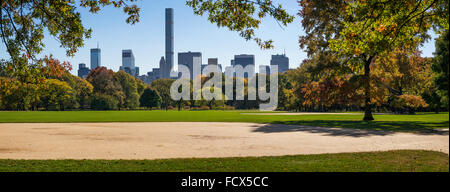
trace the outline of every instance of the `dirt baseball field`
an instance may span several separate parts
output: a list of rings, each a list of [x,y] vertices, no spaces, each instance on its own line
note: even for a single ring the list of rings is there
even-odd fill
[[[154,159],[198,157],[229,157],[252,156],[275,156],[284,155],[376,151],[380,151],[400,149],[418,149],[431,150],[449,153],[449,136],[447,130],[441,133],[425,134],[399,133],[380,131],[368,131],[352,129],[309,127],[294,125],[280,125],[245,123],[234,123],[174,122],[172,123],[10,123],[0,123],[0,159]]]

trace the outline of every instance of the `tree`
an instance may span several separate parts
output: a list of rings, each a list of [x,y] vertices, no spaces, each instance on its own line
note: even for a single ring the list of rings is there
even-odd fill
[[[60,46],[66,49],[67,56],[73,56],[79,48],[84,46],[84,40],[91,37],[92,30],[87,28],[82,24],[81,15],[78,8],[88,8],[90,13],[96,13],[106,6],[113,6],[117,8],[123,8],[123,12],[128,13],[127,23],[134,24],[140,20],[140,8],[133,4],[136,0],[87,0],[77,1],[73,0],[61,1],[29,0],[5,0],[0,2],[1,6],[0,13],[0,37],[5,46],[7,51],[12,60],[5,62],[8,74],[14,77],[39,75],[37,69],[42,63],[41,59],[35,58],[42,52],[44,45],[44,31],[48,31],[51,35],[60,42]],[[280,26],[285,26],[293,21],[294,17],[290,15],[279,5],[274,5],[271,0],[246,1],[230,0],[217,0],[213,1],[195,0],[190,0],[185,3],[193,9],[196,15],[210,14],[208,18],[211,23],[215,23],[220,27],[226,27],[230,30],[240,32],[240,35],[247,40],[253,39],[263,48],[269,48],[273,47],[271,40],[263,41],[255,36],[254,30],[258,28],[262,18],[268,15],[272,17],[278,22]]]
[[[89,100],[91,95],[93,91],[93,86],[86,80],[80,78],[71,74],[67,72],[59,79],[61,80],[68,83],[69,85],[72,89],[73,95],[73,100],[74,98],[76,104],[73,104],[78,107],[72,107],[75,108],[79,107],[82,109],[86,108],[89,106],[90,102]]]
[[[171,107],[174,103],[175,102],[171,99],[170,92],[170,88],[172,84],[175,80],[171,79],[159,79],[151,82],[151,87],[155,89],[161,97],[162,98],[161,103],[161,107],[167,110],[170,105]]]
[[[8,63],[9,74],[16,77],[32,74],[37,74],[35,68],[41,65],[42,61],[35,57],[43,51],[44,44],[43,40],[44,36],[44,31],[46,31],[60,42],[60,46],[66,49],[66,54],[71,57],[79,48],[84,46],[84,38],[90,38],[92,30],[86,28],[82,25],[81,16],[77,10],[77,6],[89,9],[90,13],[97,13],[102,7],[112,5],[118,8],[123,8],[123,11],[128,14],[127,23],[133,24],[139,21],[139,8],[135,5],[129,5],[128,2],[134,2],[137,0],[88,0],[76,1],[72,0],[60,1],[30,0],[1,0],[0,19],[0,35],[2,40],[11,59]]]
[[[263,49],[273,48],[273,40],[267,40],[265,41],[255,36],[255,31],[259,26],[261,22],[261,19],[269,15],[275,19],[280,26],[286,26],[294,20],[294,17],[290,15],[282,8],[281,4],[276,5],[275,6],[271,0],[259,0],[255,1],[247,0],[242,1],[240,0],[188,0],[187,5],[193,8],[196,15],[201,15],[208,14],[208,19],[211,23],[215,23],[219,27],[225,27],[232,31],[236,31],[240,33],[240,36],[248,40],[253,40]]]
[[[141,106],[151,109],[154,107],[159,107],[161,104],[161,98],[157,91],[149,87],[144,89],[143,93],[140,98],[140,102]]]
[[[448,110],[449,102],[449,31],[444,32],[435,42],[436,46],[436,51],[434,55],[432,68],[436,76],[434,80],[439,93],[436,93],[442,98],[442,102]]]
[[[118,109],[119,104],[116,98],[110,95],[103,94],[99,93],[95,93],[92,97],[91,102],[91,108],[97,110],[114,110]]]
[[[42,91],[41,95],[42,94],[41,98],[42,104],[46,109],[47,110],[51,109],[56,110],[63,110],[70,106],[72,98],[72,88],[65,82],[55,79],[49,79],[44,82],[41,87]]]
[[[120,83],[122,90],[124,94],[124,102],[121,107],[132,109],[138,108],[139,104],[139,99],[138,86],[136,81],[134,77],[123,71],[118,71],[118,72],[114,74],[114,78]]]
[[[195,100],[194,103],[196,105],[199,107],[206,106],[208,106],[209,109],[216,109],[224,106],[225,104],[225,95],[222,93],[218,93],[221,92],[221,88],[213,87],[203,87],[202,89],[196,90],[198,92],[195,94],[199,94],[201,95],[201,99],[199,100]],[[204,93],[207,92],[213,93],[213,96],[211,97],[222,97],[222,99],[221,100],[217,100],[214,98],[210,99],[212,100],[207,100],[203,97],[202,93]]]
[[[102,94],[110,96],[114,98],[116,102],[112,102],[117,104],[120,105],[113,108],[118,108],[118,107],[123,105],[125,96],[120,83],[116,77],[115,79],[115,73],[111,70],[110,70],[105,67],[96,67],[98,68],[92,70],[86,79],[92,84],[93,88],[93,93],[97,95]]]
[[[278,109],[284,110],[288,110],[292,109],[294,101],[294,94],[293,94],[291,82],[289,81],[287,75],[280,73],[278,75]]]
[[[429,38],[428,32],[432,26],[437,30],[448,29],[448,1],[443,0],[423,1],[412,1],[406,0],[400,1],[380,1],[376,0],[360,1],[336,1],[327,3],[316,0],[303,0],[299,3],[302,7],[300,14],[304,19],[302,23],[306,31],[306,35],[300,38],[301,47],[308,46],[308,54],[312,55],[323,50],[330,50],[333,55],[339,60],[344,69],[350,70],[355,74],[359,75],[363,85],[365,99],[364,100],[365,111],[364,120],[373,120],[372,111],[371,78],[370,80],[371,67],[379,56],[385,53],[401,47],[410,48],[415,48]]]

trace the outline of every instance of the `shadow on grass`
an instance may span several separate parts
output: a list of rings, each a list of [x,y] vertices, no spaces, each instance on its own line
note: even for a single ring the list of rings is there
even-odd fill
[[[346,136],[359,137],[377,135],[383,136],[392,134],[396,132],[412,132],[417,134],[432,135],[448,135],[449,121],[429,123],[425,122],[403,121],[399,122],[387,121],[375,121],[371,122],[359,121],[340,121],[318,120],[313,120],[311,121],[274,121],[261,127],[257,127],[254,132],[272,133],[283,132],[299,132],[322,133],[333,136]],[[447,128],[447,130],[440,130],[443,128]],[[347,129],[339,129],[341,128],[349,128]]]

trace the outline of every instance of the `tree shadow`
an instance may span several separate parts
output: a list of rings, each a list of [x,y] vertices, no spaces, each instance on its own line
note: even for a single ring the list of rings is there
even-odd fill
[[[382,136],[394,134],[396,132],[411,132],[416,134],[429,135],[448,135],[449,133],[448,129],[444,130],[435,128],[449,127],[449,121],[428,123],[424,122],[404,121],[400,122],[382,121],[364,122],[366,121],[342,121],[320,120],[313,120],[311,121],[274,121],[261,127],[257,127],[253,132],[272,133],[291,132],[299,132],[322,133],[331,136],[343,136],[360,137],[377,135]]]

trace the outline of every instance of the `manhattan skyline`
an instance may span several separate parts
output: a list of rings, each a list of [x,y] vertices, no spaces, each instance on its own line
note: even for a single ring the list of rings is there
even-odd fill
[[[148,0],[135,3],[141,8],[141,21],[134,25],[125,24],[126,15],[120,10],[108,7],[96,14],[89,13],[87,9],[79,8],[84,25],[93,29],[92,37],[85,40],[85,46],[79,49],[74,57],[67,57],[64,49],[59,47],[59,43],[47,33],[43,43],[47,45],[39,56],[52,54],[56,58],[62,61],[69,61],[73,68],[71,74],[77,74],[78,64],[85,63],[89,65],[91,48],[96,48],[98,43],[102,53],[102,65],[117,72],[122,63],[121,52],[125,49],[132,49],[136,59],[135,64],[140,67],[140,73],[144,74],[159,66],[160,57],[165,55],[165,8],[174,8],[174,42],[174,63],[178,62],[177,53],[190,51],[202,53],[202,58],[205,62],[208,58],[216,58],[223,67],[230,66],[230,62],[234,55],[245,54],[254,54],[256,66],[263,65],[270,65],[271,55],[286,53],[290,60],[290,68],[297,68],[306,57],[306,53],[299,48],[298,37],[304,33],[301,24],[301,19],[296,15],[299,7],[296,1],[275,0],[274,3],[281,3],[291,15],[295,15],[295,21],[283,29],[271,18],[262,20],[260,29],[256,31],[257,35],[265,40],[270,39],[274,40],[274,49],[262,50],[252,41],[246,41],[236,32],[229,31],[224,28],[219,28],[207,20],[207,16],[195,16],[191,8],[186,6],[185,1],[155,0]],[[434,51],[434,34],[433,38],[422,47],[422,56],[430,57]],[[0,58],[10,58],[3,45],[1,45]],[[175,71],[178,65],[174,65]]]

